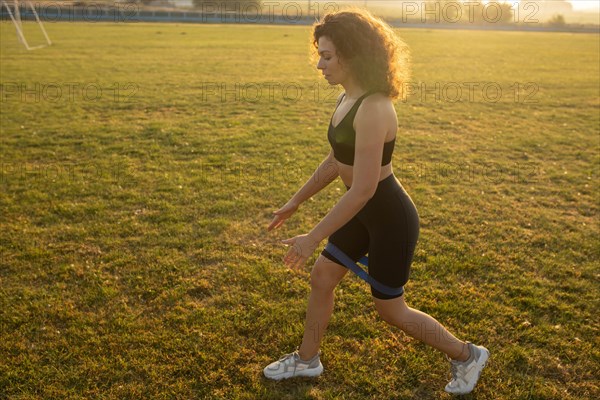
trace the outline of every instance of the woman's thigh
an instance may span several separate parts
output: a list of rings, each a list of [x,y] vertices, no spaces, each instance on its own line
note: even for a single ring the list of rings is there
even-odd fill
[[[317,259],[311,271],[311,288],[316,289],[331,291],[335,288],[347,273],[348,269],[342,265],[329,259],[323,255],[320,255]]]
[[[333,244],[355,262],[356,262],[368,253],[370,240],[368,231],[365,225],[359,220],[358,216],[354,216],[351,220],[335,232],[328,238],[328,242]],[[333,262],[343,266],[343,263],[337,259],[325,249],[320,254]]]
[[[405,191],[395,179],[389,179],[382,183],[368,205],[361,211],[360,218],[369,232],[370,242],[368,251],[369,257],[369,274],[377,281],[387,286],[395,288],[402,287],[407,283],[419,233],[419,217],[415,206],[411,199]],[[390,299],[396,297],[383,294],[372,288],[373,296],[380,299]]]

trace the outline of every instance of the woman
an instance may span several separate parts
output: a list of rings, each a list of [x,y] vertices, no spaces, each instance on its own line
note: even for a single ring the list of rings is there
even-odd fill
[[[331,85],[341,84],[344,89],[330,123],[328,137],[332,150],[305,185],[277,212],[267,230],[280,227],[298,208],[301,203],[317,193],[339,176],[346,185],[347,191],[331,211],[309,233],[282,241],[291,246],[283,261],[292,268],[301,268],[325,237],[355,262],[368,253],[370,276],[387,287],[402,288],[407,281],[419,232],[419,218],[415,205],[392,171],[391,158],[394,147],[398,123],[393,101],[404,94],[402,87],[408,76],[408,49],[387,24],[364,10],[350,9],[328,14],[315,24],[311,41],[319,56],[317,67]],[[383,293],[372,287],[371,292],[378,312],[383,320],[444,353],[451,363],[452,379],[445,387],[446,392],[461,394],[472,392],[490,352],[483,347],[460,341],[429,315],[408,307],[401,292],[392,295]],[[319,346],[333,310],[335,287],[349,270],[325,248],[314,264],[311,274],[311,292],[308,303],[303,340],[298,350],[282,357],[264,368],[265,377],[277,380],[297,376],[318,376],[324,371],[319,356]]]

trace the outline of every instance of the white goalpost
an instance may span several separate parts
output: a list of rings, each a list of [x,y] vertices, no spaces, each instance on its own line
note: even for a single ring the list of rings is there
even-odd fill
[[[5,0],[1,0],[0,8],[5,7],[16,29],[18,40],[24,45],[27,50],[32,50],[46,47],[52,44],[50,39],[32,3],[29,0],[21,1],[30,7],[35,17],[37,24],[40,28],[46,40],[47,44],[44,44],[36,46],[29,46],[24,34],[23,29],[20,12],[20,0],[15,0],[9,1]],[[10,10],[13,5],[14,12]]]

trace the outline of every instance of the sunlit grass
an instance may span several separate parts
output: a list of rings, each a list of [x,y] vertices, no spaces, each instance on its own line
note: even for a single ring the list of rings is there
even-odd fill
[[[11,399],[87,398],[424,399],[450,398],[443,392],[449,369],[442,355],[381,322],[374,310],[367,285],[349,275],[336,291],[336,309],[323,345],[324,375],[316,381],[300,380],[275,383],[262,378],[262,367],[300,344],[310,265],[299,275],[286,270],[280,260],[285,251],[278,240],[307,231],[325,215],[345,189],[338,180],[305,205],[281,231],[266,233],[271,211],[279,207],[305,182],[328,151],[326,130],[338,90],[329,90],[308,60],[308,27],[151,24],[60,23],[47,26],[54,46],[28,53],[16,41],[13,25],[1,23],[1,163],[0,388]],[[400,130],[393,159],[395,172],[417,205],[421,218],[421,233],[406,296],[410,305],[433,315],[461,338],[488,346],[492,357],[473,399],[590,399],[598,397],[598,275],[599,69],[597,34],[400,30],[414,53],[413,97],[397,104]],[[501,97],[494,103],[482,88],[501,88]],[[463,88],[458,101],[452,101],[455,88]],[[258,86],[262,97],[252,101]]]

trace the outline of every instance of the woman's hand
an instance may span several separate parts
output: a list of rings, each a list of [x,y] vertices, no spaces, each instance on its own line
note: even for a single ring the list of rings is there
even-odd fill
[[[288,201],[283,207],[278,210],[272,213],[276,215],[271,222],[267,229],[269,231],[273,229],[278,228],[283,224],[285,220],[292,216],[294,212],[296,212],[299,206],[299,205],[292,201]]]
[[[316,241],[310,235],[304,234],[306,235],[300,235],[293,238],[283,240],[281,242],[292,246],[286,255],[283,260],[286,265],[292,269],[296,269],[302,266],[315,251],[320,242]]]

